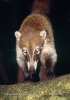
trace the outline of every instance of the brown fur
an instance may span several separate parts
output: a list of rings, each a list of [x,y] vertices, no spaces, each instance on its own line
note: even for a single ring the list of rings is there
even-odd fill
[[[46,30],[48,32],[48,42],[50,42],[50,43],[54,43],[54,38],[53,38],[53,30],[52,30],[51,24],[49,20],[48,17],[46,17],[40,14],[32,14],[28,16],[24,21],[23,21],[19,30],[22,33],[22,39],[24,41],[26,40],[27,41],[29,39],[32,41],[32,44],[34,42],[34,43],[39,41],[39,44],[42,40],[41,37],[39,36],[39,34],[42,30]],[[27,36],[29,36],[27,37]],[[34,39],[36,39],[34,40]],[[24,37],[25,37],[25,38]],[[24,38],[24,39],[23,38]],[[25,43],[25,42],[24,42]]]
[[[16,81],[23,83],[24,81],[24,73],[22,69],[20,68],[18,68],[18,76],[17,74],[18,80]]]
[[[44,0],[44,5],[42,5],[40,5],[40,6],[38,10],[38,13],[36,8],[35,10],[36,5],[34,6],[33,7],[33,12],[28,16],[26,18],[22,23],[20,27],[19,31],[21,34],[20,40],[19,43],[19,47],[21,48],[25,47],[28,48],[28,49],[32,55],[33,49],[36,47],[34,46],[40,45],[38,46],[43,46],[44,42],[44,39],[40,36],[40,32],[43,30],[46,30],[48,34],[47,36],[47,40],[48,44],[55,46],[54,42],[53,33],[52,26],[50,22],[48,17],[44,15],[43,14],[43,10],[46,9],[45,1],[46,3],[46,0]],[[49,62],[47,54],[48,53],[45,53],[46,57],[43,57],[46,59],[44,60],[48,60],[47,65],[49,66],[47,67],[45,69],[46,63],[45,61],[44,65],[41,67],[40,71],[40,75],[39,73],[41,80],[46,80],[48,76],[48,72],[52,71],[51,70],[51,69],[50,65],[51,66]],[[23,81],[22,78],[21,72],[22,74],[22,72],[21,69],[18,73],[18,79],[19,81]],[[42,1],[41,3],[42,4],[43,0],[37,0],[36,1],[36,2],[39,1],[38,3],[40,3],[40,1]],[[42,58],[44,54],[41,54],[41,56]],[[41,10],[41,6],[44,8],[42,9]],[[23,77],[24,79],[24,74]],[[43,6],[45,5],[45,7]],[[21,79],[20,77],[21,75]]]

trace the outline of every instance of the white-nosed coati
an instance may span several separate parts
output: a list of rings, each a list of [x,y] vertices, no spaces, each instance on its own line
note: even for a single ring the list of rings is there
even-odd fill
[[[47,16],[45,15],[48,9],[47,8],[47,4],[49,0],[48,1],[46,0],[35,0],[31,14],[25,18],[25,19],[22,23],[20,27],[19,31],[17,31],[15,32],[16,42],[16,59],[19,66],[18,72],[18,76],[17,78],[18,82],[23,82],[27,79],[29,78],[32,82],[33,77],[36,81],[38,80],[34,78],[36,78],[40,79],[41,80],[46,80],[50,78],[54,77],[54,67],[57,60],[57,54],[56,52],[54,40],[52,27],[50,22]]]

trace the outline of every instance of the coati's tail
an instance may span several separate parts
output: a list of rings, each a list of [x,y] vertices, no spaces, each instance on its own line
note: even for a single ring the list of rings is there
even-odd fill
[[[38,13],[45,14],[49,14],[50,12],[50,10],[51,0],[35,0],[32,8],[32,13]]]

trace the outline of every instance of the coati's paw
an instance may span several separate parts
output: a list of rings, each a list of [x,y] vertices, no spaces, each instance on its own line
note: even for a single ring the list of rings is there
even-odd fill
[[[48,79],[47,77],[48,80],[55,79],[55,75],[54,72],[48,72]]]

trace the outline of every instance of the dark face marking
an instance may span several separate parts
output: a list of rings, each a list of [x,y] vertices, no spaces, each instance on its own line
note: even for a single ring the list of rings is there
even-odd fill
[[[40,59],[41,48],[38,46],[37,45],[34,51],[34,59],[33,57],[34,61],[36,61]]]

